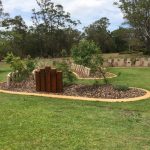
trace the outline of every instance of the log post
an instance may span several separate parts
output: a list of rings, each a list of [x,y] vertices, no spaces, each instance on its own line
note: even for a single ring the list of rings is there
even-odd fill
[[[57,92],[57,88],[56,75],[56,69],[51,69],[51,91],[52,93],[56,93]]]
[[[46,67],[45,69],[46,77],[46,92],[51,92],[51,68],[50,67]]]
[[[57,92],[60,93],[63,91],[63,84],[62,77],[62,73],[63,72],[59,71],[57,73],[56,79],[57,77],[56,81],[57,79]]]
[[[40,73],[41,85],[41,91],[45,92],[46,90],[46,82],[45,69],[40,69]]]

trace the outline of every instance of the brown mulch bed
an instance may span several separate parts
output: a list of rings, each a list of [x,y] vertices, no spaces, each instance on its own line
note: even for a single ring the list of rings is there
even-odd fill
[[[65,87],[63,93],[59,93],[59,95],[74,96],[80,97],[79,96],[83,97],[96,98],[116,99],[132,98],[137,97],[143,96],[147,93],[144,91],[139,89],[133,88],[128,89],[130,90],[125,91],[121,91],[114,89],[115,88],[111,85],[101,85],[97,86],[91,85],[81,85],[77,84],[79,85],[73,85]],[[35,85],[35,81],[30,79],[26,81],[24,81],[20,83],[13,82],[9,88],[8,88],[6,83],[0,83],[0,89],[12,91],[19,92],[37,93],[35,89],[36,89]]]
[[[36,91],[35,81],[30,79],[26,80],[28,81],[16,82],[11,82],[11,83],[10,87],[7,87],[7,83],[6,82],[0,83],[0,89],[12,91],[18,92],[22,92],[35,93]]]
[[[130,90],[124,91],[115,90],[112,85],[103,85],[99,86],[77,85],[71,85],[73,86],[69,86],[64,88],[64,92],[63,95],[74,96],[79,96],[93,98],[98,98],[115,99],[131,98],[143,96],[147,93],[144,91],[139,89],[133,88],[128,89]]]

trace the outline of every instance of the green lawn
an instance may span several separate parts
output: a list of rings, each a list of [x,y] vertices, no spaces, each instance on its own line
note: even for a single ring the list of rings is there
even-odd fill
[[[0,82],[3,81],[7,80],[6,79],[6,75],[11,71],[9,67],[10,66],[1,62],[0,63]]]
[[[146,88],[144,89],[150,90],[150,68],[109,68],[108,71],[115,73],[116,75],[120,74],[119,75],[117,78],[109,79],[109,82],[115,84],[123,84],[133,87],[133,86],[141,88]],[[80,80],[76,82],[79,83],[88,84],[92,84],[96,81],[90,80],[92,81],[86,80]]]
[[[150,150],[150,99],[136,102],[126,103],[110,103],[94,102],[72,101],[37,97],[0,94],[0,149],[5,150],[35,150],[33,149],[45,150],[94,150]],[[132,86],[137,86],[149,89],[150,83],[150,69],[111,69],[115,73],[121,72],[123,73],[112,82],[117,83],[127,83]],[[9,68],[2,69],[0,65],[0,80],[2,81],[6,73],[9,72]],[[85,83],[88,81],[81,81]]]

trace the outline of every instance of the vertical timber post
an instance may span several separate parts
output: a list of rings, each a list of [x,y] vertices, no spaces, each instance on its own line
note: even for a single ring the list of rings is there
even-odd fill
[[[56,79],[57,77],[57,92],[60,93],[63,91],[63,86],[62,75],[62,71],[58,71],[57,74]]]
[[[51,91],[52,93],[56,93],[57,91],[57,87],[56,74],[56,69],[51,69]]]
[[[51,68],[50,67],[46,67],[45,69],[46,79],[46,92],[51,92]]]

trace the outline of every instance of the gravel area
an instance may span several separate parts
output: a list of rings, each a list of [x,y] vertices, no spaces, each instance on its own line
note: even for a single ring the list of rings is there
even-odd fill
[[[79,85],[73,85],[65,87],[63,93],[59,93],[58,95],[75,96],[87,97],[92,98],[101,98],[112,99],[131,98],[143,96],[147,93],[146,92],[142,90],[134,88],[130,88],[130,89],[125,91],[121,91],[114,89],[112,85],[105,85],[97,86],[81,85],[77,84]],[[9,88],[8,88],[6,83],[0,83],[0,89],[9,90],[9,91],[24,92],[33,93],[37,93],[35,89],[35,81],[31,80],[27,80],[29,81],[24,81],[20,83],[17,83],[13,82]]]

